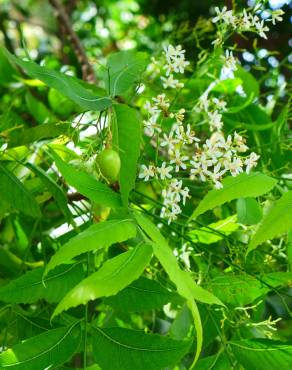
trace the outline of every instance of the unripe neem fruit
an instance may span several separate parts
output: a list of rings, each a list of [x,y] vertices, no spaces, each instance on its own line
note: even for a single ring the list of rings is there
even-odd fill
[[[118,180],[118,176],[120,171],[121,163],[119,155],[115,150],[111,149],[104,149],[96,158],[96,162],[99,168],[101,173],[105,178],[111,182],[114,182]]]

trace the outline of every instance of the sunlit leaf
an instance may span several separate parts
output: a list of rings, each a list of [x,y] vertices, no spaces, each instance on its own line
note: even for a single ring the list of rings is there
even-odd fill
[[[262,221],[258,228],[249,245],[247,253],[248,253],[262,243],[267,240],[272,239],[292,229],[292,219],[291,215],[292,209],[292,191],[287,191],[289,192],[284,193],[282,197],[278,200],[275,203],[265,216]]]
[[[53,317],[59,314],[63,311],[81,304],[86,304],[88,301],[103,297],[114,295],[127,286],[141,275],[144,269],[148,264],[152,255],[152,249],[150,245],[144,244],[140,244],[134,248],[113,258],[106,261],[99,270],[85,279],[69,292],[58,305],[54,312]]]
[[[44,272],[44,268],[35,269],[27,272],[15,280],[11,280],[8,284],[0,287],[0,301],[11,303],[32,303],[44,298],[47,302],[57,302],[64,297],[67,292],[73,288],[76,284],[80,282],[85,275],[83,268],[81,264],[75,265],[61,266],[49,274],[43,281],[42,278]]]
[[[229,342],[229,347],[234,354],[237,360],[245,369],[268,370],[273,370],[277,369],[286,370],[290,370],[292,363],[292,343],[287,342],[285,343],[264,339],[256,339],[252,340],[247,340],[233,341]]]
[[[188,352],[191,342],[187,340],[181,341],[176,340],[163,336],[155,334],[147,334],[142,331],[136,331],[123,328],[106,328],[94,327],[92,338],[93,354],[96,362],[101,366],[103,370],[114,370],[112,369],[127,370],[131,369],[140,370],[159,370],[175,364]]]
[[[195,219],[201,214],[216,207],[232,200],[244,197],[256,197],[264,194],[268,192],[276,185],[277,181],[269,176],[259,173],[253,173],[248,175],[243,173],[235,177],[228,177],[223,180],[223,188],[218,190],[215,189],[210,191],[206,195],[192,214],[191,219]]]
[[[111,106],[112,102],[111,98],[104,96],[97,96],[83,86],[77,79],[57,71],[40,66],[32,61],[25,61],[16,57],[3,48],[4,54],[8,57],[10,61],[21,67],[30,77],[38,79],[44,82],[48,86],[57,90],[62,94],[86,110],[92,110],[99,111]]]
[[[114,106],[116,117],[116,123],[118,146],[121,163],[120,178],[119,180],[122,199],[125,206],[127,206],[129,193],[134,188],[137,170],[137,163],[140,153],[141,133],[141,118],[136,110],[125,105],[118,104]]]
[[[141,79],[142,72],[144,71],[148,63],[148,54],[141,52],[137,52],[133,50],[127,50],[121,51],[111,54],[108,59],[107,66],[108,70],[104,74],[104,78],[107,90],[111,97],[112,96],[121,95],[129,90],[133,85],[133,84]]]
[[[34,337],[30,338],[23,342],[16,345],[11,349],[9,349],[0,354],[0,369],[25,370],[36,370],[54,368],[66,362],[77,350],[79,346],[81,338],[80,324],[75,324],[69,327],[63,327],[51,330]]]
[[[168,290],[155,280],[151,280],[144,277],[140,278],[114,296],[106,298],[105,302],[114,308],[119,311],[134,312],[145,311],[160,308],[164,305],[170,302],[181,302],[181,300],[177,293]]]
[[[197,338],[197,350],[193,365],[196,363],[202,348],[202,326],[198,309],[194,299],[210,304],[222,304],[222,302],[212,294],[196,284],[188,272],[181,270],[175,257],[172,251],[156,226],[146,217],[139,213],[135,213],[136,220],[141,228],[148,236],[153,241],[152,246],[154,254],[158,259],[171,280],[175,283],[179,294],[187,300],[187,303],[192,313],[195,325]]]
[[[52,152],[52,155],[59,170],[64,177],[67,182],[83,195],[87,197],[91,200],[99,204],[110,207],[116,208],[122,206],[119,194],[115,193],[113,190],[103,183],[98,181],[92,176],[85,172],[79,170],[70,165],[63,161],[61,159],[56,153]]]
[[[56,252],[46,267],[45,271],[45,275],[51,270],[57,266],[71,260],[75,257],[83,253],[103,248],[106,248],[112,244],[124,241],[136,236],[136,227],[132,220],[128,219],[118,219],[116,220],[111,220],[102,222],[92,225],[87,229],[71,239]]]

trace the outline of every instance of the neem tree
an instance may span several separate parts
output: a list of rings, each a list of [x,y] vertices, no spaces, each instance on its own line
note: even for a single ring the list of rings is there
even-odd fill
[[[1,48],[2,87],[0,134],[0,195],[1,238],[0,335],[1,347],[0,368],[27,370],[84,368],[110,370],[209,369],[291,369],[292,345],[288,340],[291,332],[291,303],[288,299],[292,260],[290,233],[292,197],[286,163],[287,122],[290,114],[284,85],[271,85],[266,103],[266,77],[257,78],[242,65],[236,56],[239,50],[232,40],[234,33],[249,37],[268,38],[269,27],[282,20],[283,10],[270,11],[262,1],[250,8],[233,10],[214,8],[214,18],[198,23],[194,30],[199,57],[191,61],[182,45],[163,42],[155,55],[131,49],[109,53],[105,62],[93,67],[70,22],[69,11],[56,0],[51,0],[65,36],[69,37],[84,79],[77,79],[69,68],[62,74],[54,59],[37,65],[25,46],[26,58],[17,57],[7,44]],[[204,39],[211,41],[205,50],[200,46]],[[145,19],[139,18],[146,36]],[[137,43],[142,33],[132,34]]]

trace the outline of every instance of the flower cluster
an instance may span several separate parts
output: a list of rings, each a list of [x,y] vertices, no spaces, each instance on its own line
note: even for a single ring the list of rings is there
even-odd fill
[[[171,98],[164,92],[145,102],[144,108],[147,118],[143,121],[145,134],[150,137],[150,142],[157,152],[155,163],[141,164],[139,178],[145,181],[158,181],[162,187],[161,195],[162,201],[161,217],[166,218],[169,223],[176,220],[187,200],[190,196],[190,189],[184,185],[184,179],[214,183],[215,188],[222,188],[221,180],[226,175],[236,176],[245,170],[248,174],[256,165],[259,157],[256,153],[246,154],[248,148],[243,137],[236,132],[226,138],[222,132],[223,122],[223,114],[227,109],[227,103],[221,98],[210,96],[213,88],[220,80],[212,82],[194,106],[194,111],[201,113],[205,116],[212,134],[209,138],[203,140],[197,137],[191,122],[187,122],[188,114],[184,107],[172,109]],[[166,75],[161,77],[163,89],[175,89],[184,85],[173,73],[182,74],[189,63],[185,58],[185,52],[180,45],[175,47],[170,45],[164,49],[164,58],[163,62]],[[223,70],[236,71],[237,63],[231,51],[227,50],[223,58]],[[153,68],[149,68],[149,72],[153,73]],[[166,119],[168,124],[164,125]]]
[[[285,13],[280,9],[275,10],[267,12],[264,13],[269,15],[264,19],[260,18],[257,14],[261,13],[261,3],[252,9],[252,11],[248,11],[247,12],[245,8],[241,14],[235,14],[233,10],[228,10],[225,5],[221,10],[216,6],[215,9],[216,16],[212,19],[213,23],[219,23],[221,26],[226,27],[230,26],[231,28],[240,32],[244,32],[249,31],[257,33],[261,37],[267,39],[266,32],[268,32],[269,28],[266,24],[271,21],[273,25],[278,22],[283,20],[282,15]],[[220,43],[221,37],[214,42],[216,44]]]
[[[248,148],[243,137],[235,132],[234,135],[228,135],[227,140],[222,133],[216,132],[208,139],[206,141],[197,151],[190,162],[191,166],[190,175],[191,180],[199,177],[202,182],[208,181],[206,180],[212,181],[217,189],[222,188],[221,178],[227,173],[231,174],[232,176],[236,176],[241,173],[245,169],[246,173],[250,172],[252,168],[256,166],[259,156],[253,152],[248,156],[243,157],[239,154],[247,152]]]

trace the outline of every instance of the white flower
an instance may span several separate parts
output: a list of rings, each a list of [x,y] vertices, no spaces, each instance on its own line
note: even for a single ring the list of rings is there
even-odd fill
[[[178,45],[174,47],[173,45],[169,45],[164,47],[164,51],[167,61],[171,61],[176,59],[179,58],[184,58],[185,50],[183,50],[181,45]]]
[[[195,180],[199,174],[201,182],[206,182],[207,179],[205,174],[204,172],[198,163],[197,162],[197,167],[193,168],[191,168],[190,173],[190,178],[191,180]]]
[[[234,71],[237,69],[237,64],[236,60],[233,55],[233,52],[228,50],[225,51],[224,63],[224,67],[229,70]]]
[[[228,7],[224,6],[221,11],[218,7],[215,7],[215,13],[218,15],[211,20],[213,21],[211,22],[216,23],[221,21],[229,25],[235,26],[237,18],[233,15],[233,11],[231,10],[227,10],[227,8]]]
[[[246,11],[246,9],[243,9],[243,16],[240,20],[241,24],[240,25],[243,30],[247,31],[251,29],[253,25],[252,18],[251,14],[248,14]]]
[[[168,47],[164,47],[166,62],[167,62],[164,68],[166,71],[166,76],[170,76],[172,72],[183,73],[184,73],[184,70],[189,63],[189,62],[185,60],[185,50],[182,49],[181,45],[179,45],[175,47],[171,45],[166,46]]]
[[[157,122],[158,115],[157,114],[152,116],[147,120],[145,120],[143,121],[145,128],[145,133],[149,136],[153,136],[155,132],[160,133],[161,133],[162,130],[160,126]]]
[[[200,142],[200,139],[195,136],[195,133],[191,128],[190,124],[187,124],[187,130],[185,132],[184,139],[184,143],[187,144],[192,144],[194,141],[196,144],[195,143],[196,147],[198,142]]]
[[[156,97],[157,98],[152,98],[152,99],[158,107],[165,111],[169,108],[170,105],[169,100],[166,96],[165,94],[161,94]]]
[[[218,111],[213,111],[215,112],[208,112],[209,123],[211,131],[218,130],[216,131],[220,131],[222,128],[223,127],[222,116]]]
[[[180,150],[176,149],[175,151],[170,153],[171,160],[170,161],[171,164],[175,164],[175,171],[178,172],[180,168],[184,170],[186,169],[186,165],[184,162],[188,160],[188,157],[186,156],[182,156]]]
[[[213,98],[212,101],[216,108],[217,109],[224,111],[226,111],[226,107],[227,103],[225,101],[217,99],[218,98]]]
[[[176,113],[172,113],[168,116],[170,116],[170,118],[175,118],[177,123],[181,123],[184,119],[185,108],[184,110],[183,108],[181,109],[177,112]]]
[[[208,95],[209,91],[205,91],[200,97],[198,103],[199,110],[204,110],[202,111],[208,112],[208,111],[210,104],[210,100],[208,99]]]
[[[174,149],[176,143],[177,145],[178,141],[177,139],[173,137],[174,133],[172,130],[169,134],[170,135],[164,134],[163,135],[163,139],[160,144],[163,148],[164,146],[168,147],[169,152],[170,151]]]
[[[161,77],[162,83],[163,81],[163,86],[165,89],[170,88],[181,88],[185,85],[183,83],[176,79],[175,80],[173,74],[171,74],[167,77]]]
[[[190,62],[185,60],[182,58],[178,58],[173,64],[173,69],[175,72],[183,74],[185,69],[190,63]]]
[[[168,219],[168,224],[172,223],[171,222],[176,220],[177,219],[177,215],[181,213],[181,210],[179,206],[177,205],[175,205],[172,209],[167,211],[166,216]]]
[[[257,165],[257,161],[260,157],[260,156],[253,152],[252,152],[249,157],[248,156],[244,162],[244,163],[246,166],[246,173],[249,174],[252,168],[256,166]]]
[[[161,110],[155,105],[151,105],[151,103],[147,100],[144,105],[144,109],[152,116],[153,115],[155,115],[161,112]]]
[[[214,183],[216,189],[219,189],[223,187],[220,181],[223,175],[225,174],[226,170],[226,169],[221,170],[221,163],[216,163],[218,164],[214,167],[212,172],[210,171],[206,171],[206,176],[207,174]]]
[[[240,158],[236,157],[237,158],[233,158],[233,161],[228,163],[228,165],[226,162],[226,166],[230,172],[233,177],[238,175],[239,173],[243,172],[242,166],[243,166],[242,160]]]
[[[185,188],[181,189],[180,195],[181,193],[183,205],[185,205],[187,198],[191,198],[190,194],[189,196],[189,191],[190,191],[188,187],[183,187]]]
[[[161,179],[163,180],[167,178],[172,178],[172,176],[170,172],[174,169],[173,168],[172,166],[166,166],[166,162],[163,162],[161,166],[162,167],[157,167],[157,171],[159,174]]]
[[[255,26],[258,32],[261,37],[267,39],[267,37],[265,33],[269,31],[269,27],[268,27],[265,25],[263,19],[261,22],[257,22],[256,21]]]
[[[235,132],[234,133],[234,141],[235,149],[240,152],[246,152],[248,150],[248,146],[246,145],[245,144],[245,139],[240,135]]]
[[[276,23],[276,22],[280,22],[284,20],[283,19],[282,15],[285,14],[283,10],[281,9],[277,9],[272,12],[272,18],[271,20],[273,25],[277,24]]]
[[[139,178],[144,179],[144,181],[148,181],[150,177],[154,177],[155,175],[155,167],[153,165],[149,165],[149,167],[145,166],[147,165],[142,164],[141,167],[140,173],[139,174]]]

